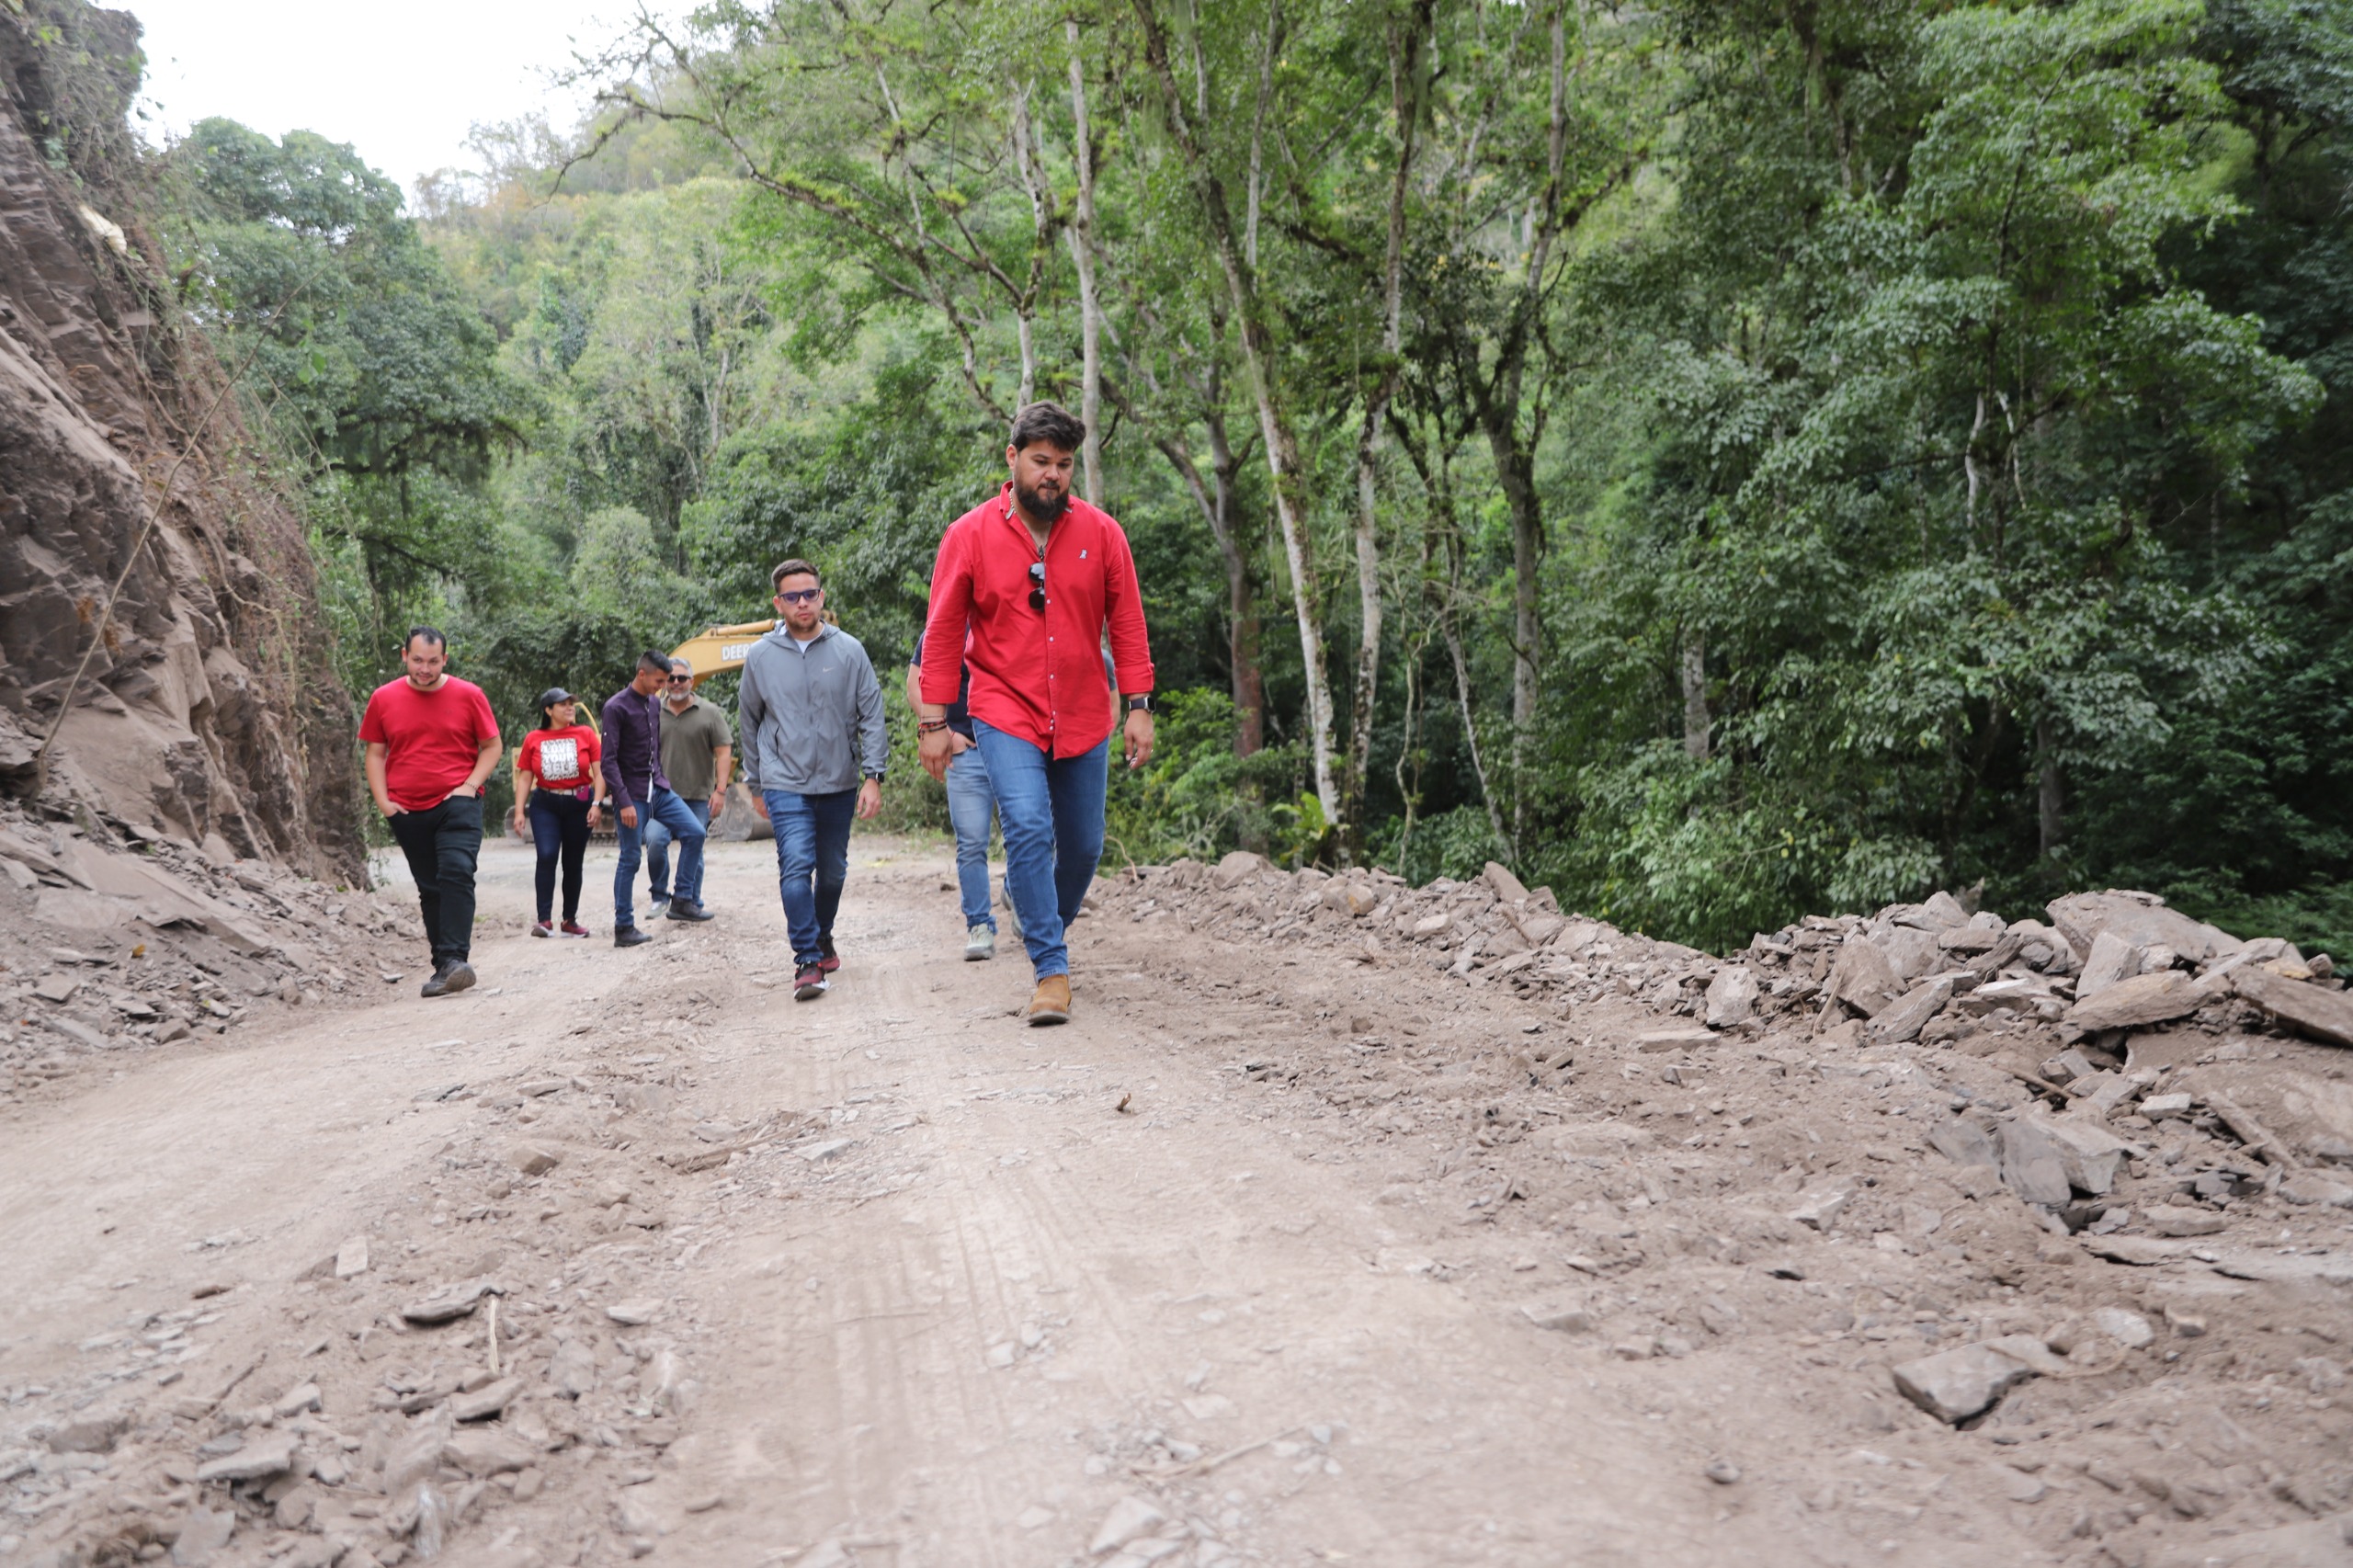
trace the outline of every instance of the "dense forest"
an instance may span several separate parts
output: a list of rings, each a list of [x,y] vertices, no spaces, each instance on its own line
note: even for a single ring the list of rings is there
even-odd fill
[[[1261,847],[1285,859],[1376,860],[1418,880],[1500,858],[1596,915],[1714,947],[1794,916],[1975,886],[2006,910],[2072,886],[2145,885],[2205,917],[2353,944],[2353,14],[2338,0],[1683,0],[1620,8],[1588,0],[950,0],[719,1],[675,29],[649,18],[578,67],[599,106],[587,124],[482,127],[475,163],[404,194],[342,145],[210,120],[159,157],[156,176],[182,298],[241,369],[272,457],[303,489],[353,689],[384,677],[401,626],[428,618],[518,731],[542,685],[611,690],[638,648],[763,612],[767,564],[804,552],[888,677],[914,643],[938,531],[995,486],[1010,411],[1051,396],[1087,417],[1085,483],[1136,541],[1166,707],[1162,759],[1114,787],[1113,858]],[[903,823],[934,808],[914,783],[892,792]]]

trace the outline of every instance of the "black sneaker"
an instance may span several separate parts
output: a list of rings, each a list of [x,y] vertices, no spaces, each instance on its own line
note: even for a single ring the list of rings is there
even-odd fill
[[[472,986],[476,982],[475,972],[463,960],[438,960],[436,965],[433,974],[421,987],[420,995],[430,998],[458,993]]]
[[[828,935],[821,937],[819,945],[821,956],[817,961],[817,967],[823,973],[829,975],[841,968],[841,960],[835,950],[833,938]]]
[[[708,922],[714,916],[697,901],[683,899],[674,899],[668,903],[667,918],[693,922]]]
[[[818,963],[812,962],[800,965],[796,975],[794,995],[797,1001],[814,1000],[829,989],[829,982]]]
[[[618,948],[629,948],[653,941],[651,935],[633,925],[617,926],[614,932],[614,946]]]

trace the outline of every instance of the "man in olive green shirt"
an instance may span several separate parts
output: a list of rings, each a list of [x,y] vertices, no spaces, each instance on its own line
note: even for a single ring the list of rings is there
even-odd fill
[[[718,706],[694,694],[692,665],[679,658],[673,661],[662,708],[661,756],[663,771],[688,809],[707,827],[721,815],[732,771],[732,732],[725,715]],[[685,865],[675,899],[667,890],[669,834],[658,822],[647,824],[644,840],[653,915],[690,911],[701,915],[700,867],[697,869],[695,887],[685,886]]]

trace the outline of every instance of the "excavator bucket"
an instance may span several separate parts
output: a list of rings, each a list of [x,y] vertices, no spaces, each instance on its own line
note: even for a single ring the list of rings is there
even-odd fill
[[[674,648],[671,657],[688,660],[694,669],[696,686],[714,674],[740,669],[752,644],[780,623],[771,618],[743,623],[710,628]]]

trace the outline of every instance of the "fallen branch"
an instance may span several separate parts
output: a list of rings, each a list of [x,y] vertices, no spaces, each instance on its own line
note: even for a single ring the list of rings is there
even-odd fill
[[[2223,1093],[2211,1092],[2202,1096],[2217,1115],[2244,1143],[2271,1164],[2288,1172],[2296,1169],[2298,1165],[2288,1153],[2285,1146],[2258,1121]]]
[[[1988,1059],[1998,1069],[2052,1096],[2063,1106],[2071,1097],[2063,1086],[2050,1082],[2034,1074],[2009,1064],[1997,1057]]]
[[[1169,1479],[1194,1474],[1205,1474],[1227,1462],[1269,1446],[1305,1429],[1302,1426],[1295,1426],[1172,1470],[1163,1471],[1130,1467],[1132,1473]]]

